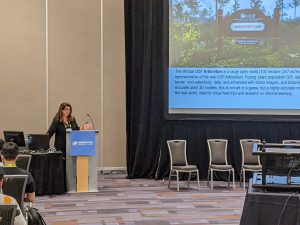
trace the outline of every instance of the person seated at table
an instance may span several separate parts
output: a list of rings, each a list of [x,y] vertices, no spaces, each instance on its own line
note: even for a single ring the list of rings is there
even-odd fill
[[[17,209],[16,216],[14,221],[14,225],[26,225],[26,222],[24,217],[17,202],[13,197],[5,195],[1,193],[0,194],[0,205],[17,205]],[[0,167],[0,189],[2,189],[4,175],[4,171],[3,167]]]
[[[30,172],[27,172],[27,171],[16,166],[16,162],[19,154],[19,150],[17,145],[15,143],[11,142],[7,142],[5,143],[4,143],[2,148],[1,151],[1,157],[4,167],[4,174],[7,175],[28,175],[27,183],[26,185],[25,192],[25,196],[24,200],[27,202],[33,202],[35,199],[35,183],[33,178]]]

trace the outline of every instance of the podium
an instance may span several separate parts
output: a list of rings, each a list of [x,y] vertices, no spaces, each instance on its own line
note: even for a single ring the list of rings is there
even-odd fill
[[[85,130],[81,131],[66,131],[66,174],[67,190],[69,193],[80,192],[98,192],[97,184],[98,178],[97,170],[98,164],[98,143],[97,139],[99,131],[97,130]]]

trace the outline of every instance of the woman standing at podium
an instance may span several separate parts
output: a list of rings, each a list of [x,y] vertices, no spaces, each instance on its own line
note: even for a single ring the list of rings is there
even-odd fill
[[[80,127],[78,125],[75,119],[72,115],[72,107],[69,103],[65,102],[59,106],[59,107],[58,111],[55,116],[47,132],[49,134],[50,138],[55,134],[55,141],[54,146],[57,150],[62,151],[63,155],[63,171],[65,179],[64,178],[63,184],[65,192],[67,191],[66,180],[66,133],[67,131],[76,130],[85,130],[91,128],[91,125],[86,123]],[[60,168],[59,165],[58,168]]]
[[[75,119],[72,115],[72,107],[69,103],[65,102],[60,105],[60,106],[47,132],[49,134],[50,138],[55,134],[55,140],[54,147],[58,150],[62,151],[65,158],[66,152],[66,131],[77,130],[86,130],[91,128],[92,127],[90,124],[86,123],[79,127]]]

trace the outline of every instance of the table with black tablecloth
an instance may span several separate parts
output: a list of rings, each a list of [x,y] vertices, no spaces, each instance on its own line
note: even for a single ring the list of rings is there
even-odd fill
[[[265,192],[261,189],[256,188],[252,188],[252,184],[250,180],[250,184],[246,196],[241,220],[240,225],[278,225],[279,218],[284,207],[286,203],[287,202],[286,207],[282,215],[280,225],[300,225],[300,201],[299,194],[292,192]],[[290,199],[288,201],[287,200],[290,196]]]
[[[30,153],[32,156],[30,167],[30,171],[34,179],[36,187],[36,195],[57,195],[65,193],[64,184],[65,180],[64,175],[64,169],[63,154],[60,152],[53,153]]]

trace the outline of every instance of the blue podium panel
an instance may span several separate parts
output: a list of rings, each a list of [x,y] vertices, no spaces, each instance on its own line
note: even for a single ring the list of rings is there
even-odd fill
[[[73,156],[95,156],[96,154],[96,135],[95,131],[71,131],[70,134],[70,155]]]

